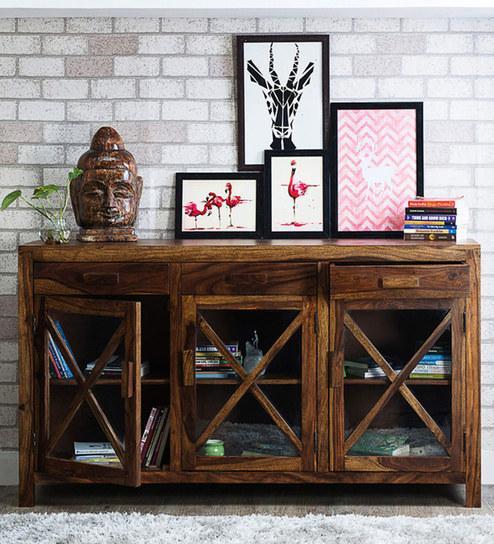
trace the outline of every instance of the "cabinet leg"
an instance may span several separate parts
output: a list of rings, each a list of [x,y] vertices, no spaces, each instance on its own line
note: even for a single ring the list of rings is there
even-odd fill
[[[18,499],[18,503],[19,507],[33,507],[35,504],[35,486],[34,481],[23,481],[21,480],[19,484]]]
[[[465,495],[465,507],[472,508],[481,508],[481,484],[480,477],[470,477],[469,479],[467,474],[466,490]]]

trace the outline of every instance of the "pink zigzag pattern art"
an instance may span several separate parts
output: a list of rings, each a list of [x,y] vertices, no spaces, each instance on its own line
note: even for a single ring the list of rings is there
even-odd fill
[[[403,229],[404,211],[408,200],[416,196],[416,126],[415,111],[399,109],[377,110],[339,110],[338,115],[338,230],[343,231],[395,231]]]

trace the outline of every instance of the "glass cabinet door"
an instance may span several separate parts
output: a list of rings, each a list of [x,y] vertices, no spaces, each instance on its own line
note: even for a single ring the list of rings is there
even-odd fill
[[[109,300],[68,297],[46,297],[40,299],[40,307],[37,339],[42,373],[42,411],[40,415],[39,460],[40,470],[48,474],[78,477],[89,481],[102,482],[106,481],[135,486],[140,484],[140,380],[141,354],[140,350],[141,328],[140,303]]]
[[[336,393],[337,424],[335,430],[335,466],[340,470],[390,470],[405,471],[458,470],[461,464],[461,378],[464,355],[464,304],[462,299],[412,300],[368,301],[338,301],[335,306],[339,321],[332,361],[333,383]]]
[[[314,470],[315,350],[315,303],[308,297],[244,297],[186,296],[181,298],[184,321],[183,380],[182,396],[184,407],[184,468],[199,470],[246,470],[291,471]]]

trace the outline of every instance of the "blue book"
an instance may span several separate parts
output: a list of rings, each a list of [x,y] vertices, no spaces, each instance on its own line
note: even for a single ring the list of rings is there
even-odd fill
[[[50,334],[49,341],[49,349],[60,373],[63,378],[67,378],[67,375],[65,366],[62,362],[62,356]]]
[[[59,348],[55,343],[55,347],[58,353],[65,371],[66,377],[70,379],[74,378],[73,374],[70,368],[62,354]],[[74,360],[76,360],[72,349],[65,334],[61,324],[59,320],[55,320],[55,324],[66,345],[72,356]]]

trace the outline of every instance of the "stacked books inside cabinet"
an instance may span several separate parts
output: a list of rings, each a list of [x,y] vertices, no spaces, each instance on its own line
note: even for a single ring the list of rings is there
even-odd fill
[[[196,378],[201,379],[212,379],[231,378],[237,376],[232,367],[231,363],[225,359],[214,345],[210,344],[203,344],[196,347],[195,360],[195,368]],[[240,352],[238,342],[230,342],[225,345],[238,362],[242,365],[242,356]]]
[[[51,335],[49,335],[48,354],[50,363],[49,368],[50,376],[55,379],[73,379],[74,376],[61,351]],[[74,355],[66,337],[60,321],[56,320],[55,325],[64,341],[73,358],[75,359]]]
[[[456,241],[457,237],[457,208],[455,199],[447,199],[417,198],[408,202],[408,206],[405,211],[404,232],[404,239],[416,241]]]
[[[434,379],[441,380],[448,379],[451,375],[451,367],[452,361],[450,348],[446,345],[437,344],[430,349],[422,358],[410,374],[409,378],[414,379],[425,379],[429,380]],[[345,378],[369,379],[378,378],[384,378],[386,375],[383,369],[369,357],[364,357],[356,361],[350,360],[344,360],[344,374]],[[385,355],[384,356],[395,372],[399,373],[403,368],[407,361],[401,360]]]
[[[170,415],[169,407],[153,407],[148,418],[141,440],[140,446],[141,454],[141,466],[149,468],[157,468],[162,466],[164,453],[170,432]]]
[[[74,460],[80,462],[92,464],[100,464],[113,465],[119,463],[121,463],[112,446],[110,442],[74,442]]]
[[[121,377],[122,373],[123,358],[118,355],[113,355],[108,361],[100,375],[104,377]],[[141,364],[141,371],[140,373],[141,377],[146,376],[149,372],[150,366],[149,362],[145,360]],[[94,369],[98,360],[94,360],[86,364],[85,371],[86,374],[90,374]]]

